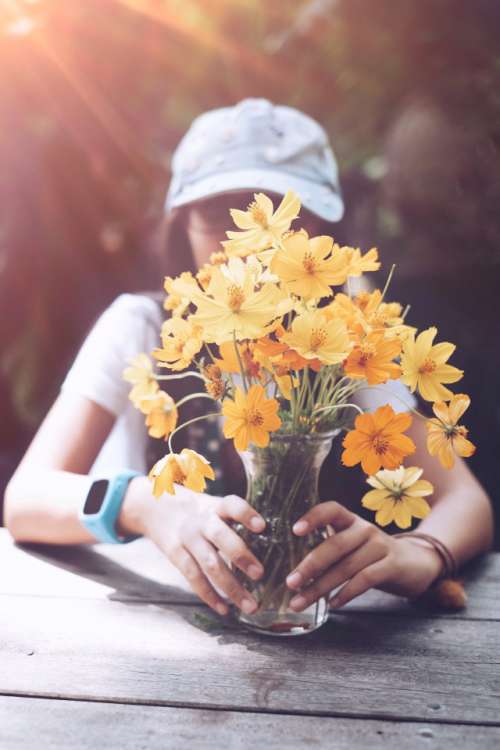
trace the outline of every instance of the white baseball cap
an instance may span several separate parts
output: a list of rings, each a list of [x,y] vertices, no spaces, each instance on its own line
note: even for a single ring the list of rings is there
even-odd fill
[[[175,150],[172,160],[172,178],[165,202],[166,210],[218,195],[245,190],[267,191],[282,194],[292,189],[300,196],[302,204],[314,214],[328,221],[337,221],[342,218],[344,207],[339,185],[337,164],[325,130],[312,118],[291,107],[274,105],[266,99],[246,99],[234,106],[211,110],[197,117]]]

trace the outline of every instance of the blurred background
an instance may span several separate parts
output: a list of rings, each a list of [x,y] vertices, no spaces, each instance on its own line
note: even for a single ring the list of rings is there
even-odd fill
[[[120,293],[162,285],[149,250],[169,180],[170,154],[192,119],[202,111],[255,96],[298,107],[319,120],[328,129],[339,163],[347,210],[335,238],[352,245],[380,247],[385,273],[393,261],[398,266],[389,297],[412,305],[408,321],[421,328],[436,322],[441,338],[459,346],[452,363],[466,370],[459,390],[471,394],[472,406],[464,419],[479,450],[469,464],[498,503],[496,479],[500,455],[500,408],[498,395],[500,360],[499,292],[500,270],[500,3],[493,0],[249,0],[0,0],[0,493],[57,393],[62,379],[94,318]]]

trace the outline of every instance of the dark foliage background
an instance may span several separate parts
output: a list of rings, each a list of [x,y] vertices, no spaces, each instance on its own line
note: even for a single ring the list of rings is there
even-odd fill
[[[500,450],[498,283],[500,259],[500,4],[494,0],[272,0],[33,0],[0,0],[0,491],[58,391],[62,379],[92,320],[119,292],[162,285],[146,251],[152,231],[161,215],[171,151],[194,116],[208,108],[230,104],[250,95],[297,106],[321,121],[330,133],[339,161],[348,210],[337,237],[352,244],[380,247],[386,270],[392,261],[398,265],[391,297],[412,303],[411,321],[420,327],[436,322],[442,339],[454,341],[460,347],[453,362],[467,371],[459,389],[471,394],[473,405],[467,420],[479,451],[469,463],[495,498],[498,494],[495,478]]]

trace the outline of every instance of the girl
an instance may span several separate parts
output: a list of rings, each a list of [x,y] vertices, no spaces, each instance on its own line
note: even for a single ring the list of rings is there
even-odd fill
[[[238,495],[212,496],[178,487],[175,495],[155,502],[146,473],[151,464],[146,458],[147,437],[141,413],[128,401],[128,384],[121,379],[124,367],[131,358],[158,345],[162,309],[150,296],[123,294],[101,316],[82,347],[63,384],[60,393],[8,485],[5,500],[5,522],[15,540],[59,544],[92,543],[98,540],[125,541],[135,534],[149,537],[181,572],[201,599],[220,614],[228,613],[228,600],[249,614],[256,610],[256,601],[231,573],[227,559],[256,581],[263,573],[262,565],[225,521],[236,520],[255,533],[264,529],[265,521]],[[163,272],[171,275],[202,266],[224,237],[230,207],[246,208],[254,189],[280,196],[290,189],[300,194],[304,208],[300,221],[311,235],[330,234],[329,223],[340,219],[343,211],[335,161],[324,130],[306,115],[287,107],[275,107],[265,100],[245,100],[236,106],[206,113],[195,121],[173,156],[173,177],[167,197],[167,236]],[[427,539],[411,535],[396,539],[327,495],[326,501],[311,509],[294,528],[297,535],[328,525],[336,532],[313,550],[286,579],[290,588],[300,591],[291,603],[298,611],[333,589],[342,586],[331,604],[338,607],[372,587],[406,596],[419,596],[442,574],[445,560],[454,559],[460,564],[491,546],[493,524],[489,498],[461,460],[447,473],[425,450],[425,427],[415,419],[411,435],[417,446],[416,462],[436,488],[431,512],[418,526]],[[362,406],[372,409],[388,401],[397,412],[403,410],[401,399],[411,406],[413,397],[405,390],[395,399],[393,383],[383,393],[366,390]],[[326,475],[326,485],[330,493],[334,485]]]

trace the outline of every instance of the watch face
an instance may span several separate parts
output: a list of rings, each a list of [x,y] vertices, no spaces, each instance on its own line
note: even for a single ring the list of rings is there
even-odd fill
[[[98,480],[93,482],[86,500],[83,511],[85,515],[92,515],[98,513],[101,508],[109,483],[109,480]]]

